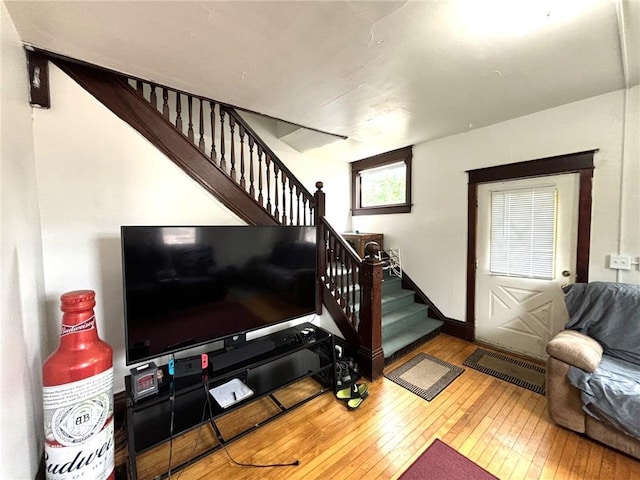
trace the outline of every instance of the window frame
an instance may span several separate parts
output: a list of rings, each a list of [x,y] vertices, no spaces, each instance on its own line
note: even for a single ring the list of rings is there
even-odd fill
[[[412,146],[408,146],[399,149],[356,161],[351,163],[352,199],[351,212],[352,216],[363,215],[405,213],[410,213],[412,205],[411,200],[411,182]],[[405,190],[405,202],[397,204],[361,207],[361,181],[360,172],[381,167],[399,162],[404,162],[406,170]]]

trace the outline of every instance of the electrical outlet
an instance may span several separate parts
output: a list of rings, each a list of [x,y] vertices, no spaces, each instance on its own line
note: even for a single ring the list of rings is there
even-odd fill
[[[630,270],[631,264],[630,256],[611,255],[609,261],[609,268],[611,269],[626,270]]]

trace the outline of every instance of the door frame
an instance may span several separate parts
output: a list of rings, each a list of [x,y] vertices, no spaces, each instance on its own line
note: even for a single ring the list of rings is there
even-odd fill
[[[468,170],[468,226],[467,259],[466,327],[465,340],[475,341],[475,318],[477,223],[477,209],[478,201],[477,196],[478,184],[485,183],[570,173],[579,173],[579,187],[576,268],[576,282],[588,282],[592,199],[592,183],[594,167],[594,155],[598,150],[580,152],[472,170]]]

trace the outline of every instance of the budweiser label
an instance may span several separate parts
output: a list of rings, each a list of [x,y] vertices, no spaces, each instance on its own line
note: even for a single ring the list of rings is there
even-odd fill
[[[92,317],[78,324],[74,325],[67,325],[63,323],[61,331],[60,336],[63,336],[71,334],[85,331],[95,329],[96,325],[95,316]]]
[[[43,395],[45,430],[45,456],[47,480],[79,479],[86,480],[106,480],[114,470],[113,394],[112,396],[113,367],[103,372],[82,380],[61,385],[43,387]]]

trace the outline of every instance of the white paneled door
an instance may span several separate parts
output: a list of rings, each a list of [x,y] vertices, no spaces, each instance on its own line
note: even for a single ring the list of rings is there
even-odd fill
[[[475,337],[479,341],[534,358],[545,360],[545,344],[566,324],[567,316],[561,286],[575,281],[578,211],[579,175],[576,173],[490,183],[478,185],[477,266],[476,270]]]

